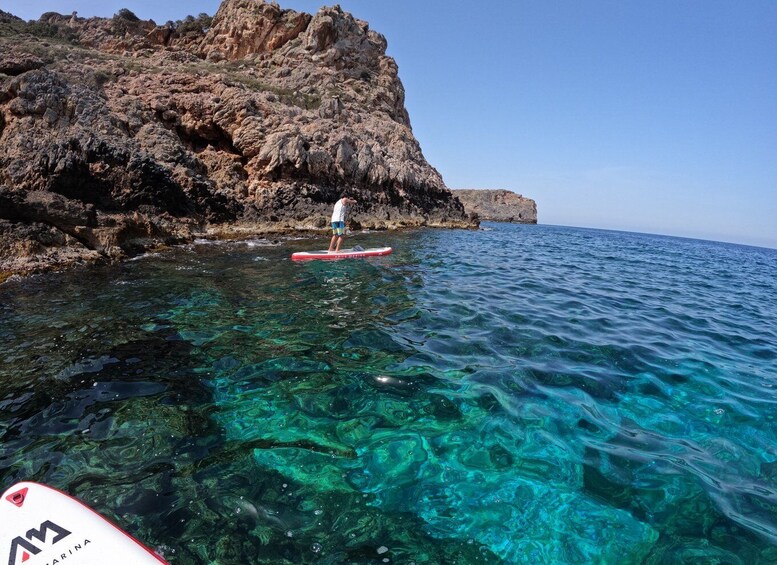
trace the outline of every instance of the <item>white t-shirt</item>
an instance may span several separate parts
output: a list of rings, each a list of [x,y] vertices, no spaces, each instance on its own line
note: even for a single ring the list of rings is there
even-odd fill
[[[347,207],[344,202],[344,199],[339,199],[335,205],[331,220],[331,222],[344,222],[345,214]]]

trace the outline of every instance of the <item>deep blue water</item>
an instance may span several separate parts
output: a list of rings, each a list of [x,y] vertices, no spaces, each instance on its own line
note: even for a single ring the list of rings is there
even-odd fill
[[[292,263],[290,253],[312,247],[310,241],[193,245],[111,267],[83,269],[0,285],[0,488],[24,479],[45,482],[77,496],[162,553],[172,563],[775,563],[777,552],[777,250],[657,236],[555,227],[485,224],[482,231],[433,230],[355,235],[349,243],[395,246],[394,255],[367,260]]]

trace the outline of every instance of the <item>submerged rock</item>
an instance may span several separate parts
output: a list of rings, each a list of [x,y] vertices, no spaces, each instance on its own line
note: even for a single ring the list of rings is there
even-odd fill
[[[359,201],[350,214],[355,227],[379,229],[418,225],[473,227],[477,225],[426,160],[412,131],[396,62],[386,54],[387,39],[335,5],[310,16],[257,0],[225,0],[212,19],[202,16],[160,26],[123,11],[110,19],[46,14],[37,22],[26,23],[11,17],[0,31],[0,200],[0,217],[6,221],[0,255],[0,270],[24,271],[45,268],[48,260],[31,245],[24,251],[8,242],[29,238],[31,226],[40,235],[51,229],[64,234],[50,246],[68,248],[84,259],[119,257],[148,247],[190,238],[209,230],[215,234],[276,232],[325,228],[333,204],[346,189]]]

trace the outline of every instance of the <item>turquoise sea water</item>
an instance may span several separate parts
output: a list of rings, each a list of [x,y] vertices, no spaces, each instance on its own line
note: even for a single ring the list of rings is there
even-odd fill
[[[292,263],[290,253],[312,247],[310,241],[196,245],[110,267],[80,270],[8,283],[0,288],[0,488],[24,479],[43,482],[74,494],[165,555],[171,563],[777,563],[777,251],[685,239],[557,227],[485,224],[485,230],[358,234],[349,243],[395,246],[394,255],[368,260]]]

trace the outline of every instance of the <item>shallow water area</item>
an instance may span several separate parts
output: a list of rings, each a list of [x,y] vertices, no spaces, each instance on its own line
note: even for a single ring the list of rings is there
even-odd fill
[[[430,230],[353,234],[346,245],[393,246],[393,255],[362,260],[291,262],[290,253],[327,245],[309,240],[223,244],[200,243],[123,264],[11,281],[0,287],[0,486],[23,480],[41,481],[77,496],[176,563],[657,563],[672,562],[777,563],[777,251],[696,240],[559,227],[485,224],[482,231]]]

